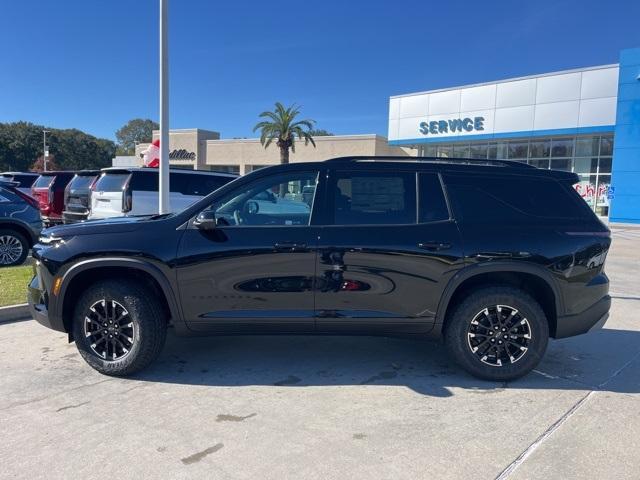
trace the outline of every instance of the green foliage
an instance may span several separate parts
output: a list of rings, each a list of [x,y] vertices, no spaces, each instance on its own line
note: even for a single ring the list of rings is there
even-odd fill
[[[105,139],[100,139],[76,129],[56,129],[33,124],[28,122],[17,122],[13,123],[0,123],[0,171],[26,171],[31,169],[34,164],[43,154],[43,129],[48,130],[47,137],[47,143],[51,157],[55,158],[55,164],[61,169],[67,170],[96,169],[110,166],[112,159],[115,154],[115,145],[113,141]]]
[[[159,124],[149,119],[143,119],[137,118],[129,121],[125,125],[115,132],[116,138],[118,143],[117,148],[117,155],[133,155],[135,152],[135,143],[150,143],[152,140],[152,131],[159,129]]]
[[[260,130],[260,140],[262,145],[266,148],[275,140],[277,145],[280,149],[281,163],[288,163],[289,157],[289,150],[295,152],[295,139],[304,140],[305,144],[311,143],[315,148],[315,143],[313,139],[312,131],[316,122],[310,119],[299,120],[295,120],[301,111],[295,104],[289,107],[285,107],[279,102],[275,102],[275,111],[266,111],[261,113],[258,117],[268,119],[261,121],[255,125],[253,132]]]
[[[313,129],[309,131],[309,134],[313,136],[313,137],[324,136],[334,136],[334,134],[324,129]]]

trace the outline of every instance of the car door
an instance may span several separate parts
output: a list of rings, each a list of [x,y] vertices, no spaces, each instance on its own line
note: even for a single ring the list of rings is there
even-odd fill
[[[358,169],[330,171],[327,187],[327,207],[328,225],[322,227],[318,247],[316,301],[317,331],[337,331],[364,330],[381,333],[405,332],[424,333],[433,328],[438,302],[447,282],[463,264],[462,245],[457,227],[451,217],[438,173],[413,171],[410,166],[385,170],[360,164]]]
[[[313,287],[318,227],[313,225],[315,202],[315,194],[318,190],[319,170],[290,168],[284,172],[260,176],[254,180],[246,182],[214,199],[210,209],[214,210],[217,225],[213,230],[204,231],[189,223],[179,247],[177,273],[184,315],[189,328],[200,331],[259,331],[264,329],[285,332],[303,331],[310,332],[314,331],[314,300]],[[313,187],[314,195],[303,197],[304,188]]]

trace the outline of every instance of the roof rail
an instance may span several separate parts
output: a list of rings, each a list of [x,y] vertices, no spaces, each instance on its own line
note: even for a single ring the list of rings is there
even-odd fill
[[[436,163],[443,163],[473,165],[498,166],[506,167],[531,169],[536,167],[527,164],[509,160],[489,159],[458,158],[436,157],[412,157],[390,156],[356,156],[352,157],[338,157],[325,161],[330,163],[337,162],[379,161],[388,162],[413,162]]]

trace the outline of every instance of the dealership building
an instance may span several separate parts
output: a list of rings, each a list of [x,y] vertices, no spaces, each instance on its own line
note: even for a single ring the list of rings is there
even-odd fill
[[[389,145],[409,147],[418,150],[418,155],[448,157],[467,157],[489,159],[507,159],[530,164],[537,167],[572,171],[579,175],[580,181],[575,188],[596,212],[613,222],[640,223],[640,74],[640,48],[621,51],[619,64],[605,65],[395,96],[389,98]]]
[[[598,215],[619,223],[640,223],[640,75],[640,48],[620,51],[619,63],[522,77],[477,84],[392,96],[389,103],[388,138],[373,134],[315,137],[316,149],[299,141],[290,161],[318,161],[338,156],[357,155],[383,155],[457,157],[514,160],[539,167],[571,171],[579,175],[580,182],[574,187]],[[263,149],[258,139],[221,139],[219,133],[200,129],[170,131],[170,161],[173,166],[234,172],[241,174],[279,162],[278,147]],[[140,154],[148,145],[137,145],[133,163],[141,163]],[[121,159],[123,165],[131,160]]]

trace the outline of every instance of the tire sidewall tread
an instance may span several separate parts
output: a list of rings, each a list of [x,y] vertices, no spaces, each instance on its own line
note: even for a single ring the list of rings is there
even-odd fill
[[[30,245],[27,239],[22,233],[11,228],[2,228],[0,231],[0,237],[4,235],[9,235],[15,237],[21,243],[23,251],[21,255],[17,261],[13,263],[7,264],[0,264],[0,268],[5,267],[9,267],[22,265],[25,261],[29,253]]]
[[[73,335],[79,352],[85,361],[93,368],[103,374],[114,376],[127,376],[135,373],[145,368],[160,354],[166,338],[167,322],[156,296],[147,288],[134,281],[126,280],[107,280],[94,283],[81,294],[74,312],[73,325]],[[92,351],[89,343],[86,339],[83,329],[84,316],[91,305],[104,298],[116,300],[126,308],[135,326],[137,338],[129,353],[121,359],[113,361],[106,361]]]
[[[444,338],[449,353],[458,364],[469,373],[484,380],[495,381],[510,381],[524,376],[536,367],[544,355],[548,342],[549,334],[548,321],[539,303],[528,293],[515,287],[494,285],[476,289],[466,296],[464,300],[455,306],[445,325]],[[513,364],[494,367],[482,363],[470,349],[467,342],[467,334],[469,323],[479,311],[486,307],[491,307],[496,305],[509,305],[521,311],[529,322],[532,332],[532,340],[528,350],[523,357]]]

